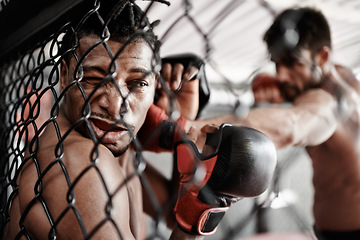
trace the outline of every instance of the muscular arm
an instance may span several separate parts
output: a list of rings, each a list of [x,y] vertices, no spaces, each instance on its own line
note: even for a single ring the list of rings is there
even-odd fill
[[[336,117],[336,110],[337,104],[335,100],[330,94],[323,90],[319,89],[308,91],[296,99],[291,107],[273,107],[252,109],[249,113],[246,119],[238,119],[233,115],[229,115],[211,119],[192,121],[188,121],[185,128],[188,129],[192,126],[199,128],[205,124],[214,124],[218,125],[224,122],[232,123],[247,126],[258,130],[266,134],[273,141],[277,148],[281,148],[293,145],[308,146],[318,145],[328,139],[335,131],[337,122]]]
[[[144,172],[145,177],[148,184],[143,189],[143,199],[144,212],[152,217],[157,218],[162,216],[157,216],[158,212],[156,212],[157,208],[163,208],[163,214],[166,219],[167,226],[170,228],[174,227],[175,221],[172,211],[175,204],[170,204],[171,196],[177,192],[177,187],[169,180],[164,176],[156,169],[148,163]],[[152,197],[156,197],[156,201],[154,204]]]

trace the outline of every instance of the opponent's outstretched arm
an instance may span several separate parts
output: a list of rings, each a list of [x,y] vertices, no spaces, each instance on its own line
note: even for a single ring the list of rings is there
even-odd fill
[[[246,118],[237,118],[236,115],[230,115],[207,119],[203,119],[194,121],[187,121],[185,125],[185,129],[192,127],[200,128],[205,125],[210,124],[218,125],[222,123],[231,123],[250,127],[258,130],[264,133],[273,141],[277,148],[281,148],[289,146],[312,146],[320,144],[329,138],[335,131],[337,124],[337,101],[327,91],[320,89],[308,91],[296,99],[291,106],[272,106],[261,108],[255,108],[250,110]]]

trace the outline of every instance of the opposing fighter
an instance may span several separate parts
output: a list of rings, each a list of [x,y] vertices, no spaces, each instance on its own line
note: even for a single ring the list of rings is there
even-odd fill
[[[286,10],[277,16],[275,20],[264,36],[271,58],[276,66],[276,77],[259,77],[253,87],[256,100],[272,103],[292,103],[286,107],[273,105],[269,107],[259,108],[251,110],[245,119],[238,119],[233,116],[226,116],[216,119],[208,120],[207,123],[214,122],[232,122],[257,129],[265,133],[275,144],[278,149],[289,146],[304,146],[312,160],[313,170],[313,181],[315,193],[313,210],[315,221],[315,232],[319,239],[360,239],[360,164],[359,131],[360,87],[359,82],[348,68],[334,63],[332,57],[331,33],[327,20],[321,12],[310,8],[297,8]]]

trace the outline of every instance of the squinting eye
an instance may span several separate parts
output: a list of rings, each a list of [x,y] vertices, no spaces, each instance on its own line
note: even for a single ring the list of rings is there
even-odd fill
[[[81,82],[86,83],[84,84],[94,85],[98,85],[99,83],[102,79],[103,78],[95,77],[84,77]]]
[[[140,87],[144,87],[148,86],[148,83],[146,81],[142,80],[134,80],[129,82],[128,81],[128,85],[129,89],[139,88]]]
[[[145,82],[142,81],[138,83],[138,86],[143,87],[149,85]]]

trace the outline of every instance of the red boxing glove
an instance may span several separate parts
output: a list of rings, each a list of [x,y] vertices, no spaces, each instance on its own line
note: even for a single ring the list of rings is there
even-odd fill
[[[181,228],[187,232],[203,235],[212,235],[216,230],[217,226],[222,219],[229,207],[227,206],[216,206],[217,204],[213,206],[198,199],[200,191],[203,188],[210,177],[218,156],[202,161],[200,160],[200,156],[195,146],[189,142],[178,145],[176,150],[178,161],[178,169],[180,173],[180,179],[181,179],[179,191],[179,197],[174,210],[175,212],[176,220]],[[196,175],[196,168],[204,168],[206,176],[196,185],[195,173]]]
[[[284,102],[284,98],[281,91],[281,88],[275,77],[271,75],[264,73],[257,75],[254,79],[252,85],[252,90],[254,94],[255,102],[257,103],[261,102],[276,103],[282,103]]]
[[[231,204],[244,197],[253,197],[257,196],[266,190],[274,172],[276,163],[276,150],[274,145],[267,136],[256,130],[240,126],[235,126],[228,124],[223,124],[220,129],[216,134],[208,134],[206,144],[215,148],[215,153],[204,159],[197,149],[194,143],[190,141],[183,141],[176,144],[175,153],[178,168],[180,175],[179,196],[174,210],[177,222],[181,229],[189,233],[204,235],[210,235],[214,233],[218,225]]]
[[[170,121],[168,116],[165,111],[154,104],[148,110],[147,116],[144,123],[137,136],[145,150],[156,152],[172,151],[175,142],[181,141],[184,135],[184,128],[186,121],[186,119],[180,116],[180,118],[176,121]]]

